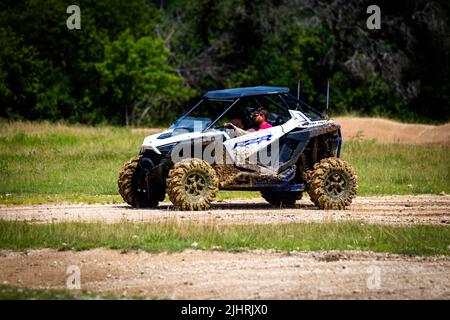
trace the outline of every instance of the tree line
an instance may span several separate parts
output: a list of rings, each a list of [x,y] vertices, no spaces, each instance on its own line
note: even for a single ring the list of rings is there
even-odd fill
[[[381,29],[368,30],[366,9],[372,1],[266,0],[171,0],[101,0],[79,0],[76,4],[81,8],[81,30],[68,30],[66,25],[68,1],[56,0],[3,0],[0,5],[0,117],[10,119],[46,119],[93,124],[104,123],[118,125],[165,125],[186,109],[205,91],[221,88],[261,85],[288,86],[295,92],[297,80],[302,80],[301,95],[304,100],[320,109],[324,107],[327,79],[331,84],[331,114],[351,112],[366,115],[381,115],[410,121],[433,122],[449,122],[450,90],[450,37],[450,4],[446,1],[377,1],[381,11]]]

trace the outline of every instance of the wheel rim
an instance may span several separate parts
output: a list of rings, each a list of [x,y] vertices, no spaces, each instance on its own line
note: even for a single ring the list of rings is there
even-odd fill
[[[348,183],[346,177],[340,172],[334,171],[329,173],[324,182],[324,189],[326,194],[332,198],[336,199],[340,199],[341,198],[345,195],[347,188]]]
[[[201,173],[199,172],[190,172],[186,177],[184,183],[184,187],[186,194],[190,196],[191,197],[196,198],[202,196],[206,193],[207,189],[207,177]]]

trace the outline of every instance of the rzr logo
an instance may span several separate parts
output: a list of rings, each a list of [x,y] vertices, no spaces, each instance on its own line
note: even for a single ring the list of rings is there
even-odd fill
[[[234,149],[238,147],[246,147],[252,144],[259,144],[263,141],[270,141],[270,138],[273,136],[270,134],[268,135],[251,139],[239,142],[236,142],[233,148]]]

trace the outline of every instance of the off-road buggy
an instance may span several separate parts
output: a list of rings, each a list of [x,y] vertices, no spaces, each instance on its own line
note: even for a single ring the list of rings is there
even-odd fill
[[[346,162],[339,158],[342,143],[340,126],[301,100],[289,93],[289,89],[284,87],[247,87],[206,92],[197,103],[164,132],[145,137],[139,155],[130,159],[122,168],[118,180],[119,191],[124,200],[133,207],[155,207],[168,195],[175,207],[185,210],[204,210],[209,208],[218,190],[258,190],[267,202],[275,206],[292,206],[307,190],[313,203],[321,209],[345,209],[356,195],[358,184],[354,169]],[[254,110],[268,110],[267,121],[273,126],[267,129],[251,131]],[[236,135],[236,131],[228,128],[236,119],[247,134]]]

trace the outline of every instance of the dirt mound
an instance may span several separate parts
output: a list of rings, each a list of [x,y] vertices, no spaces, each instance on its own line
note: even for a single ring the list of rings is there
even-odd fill
[[[357,139],[364,140],[369,140],[374,139],[381,143],[423,144],[445,144],[450,145],[450,123],[443,125],[436,126],[432,125],[414,124],[407,124],[385,119],[375,118],[364,118],[342,117],[334,118],[341,126],[344,140],[353,140]]]

